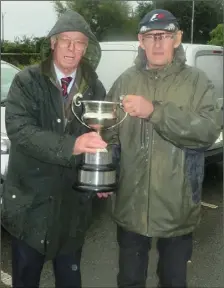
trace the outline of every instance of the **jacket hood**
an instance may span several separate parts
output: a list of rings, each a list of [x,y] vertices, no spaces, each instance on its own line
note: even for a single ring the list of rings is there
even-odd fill
[[[186,61],[186,57],[184,49],[182,44],[181,44],[175,49],[174,50],[174,57],[172,63],[167,65],[164,69],[165,69],[172,66],[172,67],[175,66],[175,67],[184,65]],[[147,58],[144,50],[140,47],[139,46],[138,53],[138,54],[135,60],[135,64],[138,69],[142,69],[146,68],[147,64]]]
[[[74,11],[68,11],[61,15],[54,26],[51,30],[46,38],[43,43],[41,49],[41,60],[44,61],[49,57],[51,53],[50,38],[55,35],[65,32],[72,31],[77,31],[82,33],[89,38],[89,43],[85,54],[82,59],[82,62],[85,62],[90,65],[93,70],[96,70],[100,60],[101,56],[101,49],[99,43],[91,30],[89,25],[81,15]]]

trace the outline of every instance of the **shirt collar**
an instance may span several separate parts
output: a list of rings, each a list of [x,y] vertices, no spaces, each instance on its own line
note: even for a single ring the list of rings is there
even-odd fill
[[[55,71],[57,78],[58,82],[61,83],[61,78],[72,77],[72,79],[75,79],[76,73],[77,70],[76,70],[69,75],[63,75],[65,74],[61,72],[55,64],[55,62],[54,64],[53,62]]]

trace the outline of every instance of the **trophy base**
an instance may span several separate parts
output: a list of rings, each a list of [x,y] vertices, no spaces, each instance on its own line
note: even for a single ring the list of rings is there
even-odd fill
[[[83,193],[90,193],[90,192],[94,194],[99,193],[105,193],[114,192],[116,190],[117,186],[118,185],[114,185],[106,186],[107,185],[97,186],[83,184],[77,183],[72,187],[76,190]]]
[[[77,173],[74,186],[72,187],[77,191],[86,195],[87,194],[94,196],[98,193],[102,193],[113,192],[115,191],[117,187],[116,166],[112,162],[112,152],[111,150],[107,152],[101,150],[99,153],[99,151],[95,154],[85,153],[84,160],[77,168]]]
[[[84,190],[89,189],[93,191],[103,191],[103,189],[106,189],[105,193],[116,186],[116,172],[115,168],[113,164],[103,165],[95,165],[83,164],[85,165],[80,165],[78,170],[76,183],[79,188],[80,186],[82,190]]]

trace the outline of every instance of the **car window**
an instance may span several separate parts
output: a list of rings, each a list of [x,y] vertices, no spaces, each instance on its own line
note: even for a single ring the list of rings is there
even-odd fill
[[[19,72],[19,70],[12,66],[6,63],[1,63],[1,101],[4,101],[7,97],[8,92],[15,75]]]
[[[223,55],[201,55],[196,58],[196,66],[205,72],[210,80],[212,81],[215,87],[218,99],[219,98],[223,98]]]
[[[196,66],[201,69],[206,73],[208,77],[213,83],[216,91],[217,103],[217,108],[220,109],[223,105],[223,55],[203,55],[196,58]],[[223,113],[221,109],[218,120],[221,123],[223,123]]]

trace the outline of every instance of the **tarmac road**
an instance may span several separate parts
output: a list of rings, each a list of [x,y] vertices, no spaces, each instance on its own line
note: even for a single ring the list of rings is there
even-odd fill
[[[188,279],[189,287],[213,287],[220,288],[224,286],[223,227],[223,196],[222,165],[209,167],[204,183],[203,196],[203,201],[210,204],[217,205],[212,208],[205,206],[202,209],[202,220],[200,225],[195,233],[194,242],[194,251],[189,268]],[[118,252],[117,248],[115,231],[116,227],[105,210],[105,202],[100,201],[98,205],[94,223],[88,232],[83,254],[82,265],[82,269],[83,287],[116,287],[117,261]],[[11,287],[11,266],[10,243],[10,236],[6,233],[2,233],[2,238],[1,249],[2,253],[1,262],[1,278],[0,287]],[[148,281],[147,287],[157,287],[156,269],[157,255],[154,245],[150,253],[150,259]],[[51,263],[46,263],[41,280],[41,287],[54,287],[54,281],[51,267]]]

